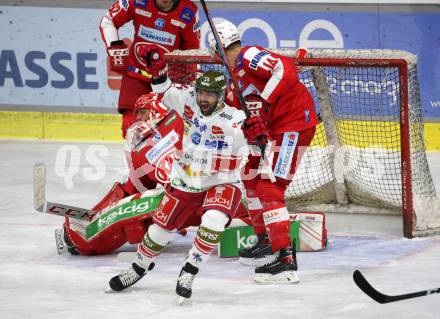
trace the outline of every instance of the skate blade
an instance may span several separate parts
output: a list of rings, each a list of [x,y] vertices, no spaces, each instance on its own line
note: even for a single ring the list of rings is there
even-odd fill
[[[177,304],[180,306],[186,304],[190,304],[190,300],[191,299],[187,298],[177,295]]]
[[[290,271],[286,272],[283,272],[275,275],[267,274],[263,274],[259,273],[255,274],[254,280],[259,283],[262,284],[287,284],[298,283],[299,281],[296,271]]]
[[[67,250],[62,238],[63,234],[61,229],[56,229],[54,235],[55,235],[55,239],[57,252],[59,255],[65,254]]]
[[[263,264],[267,263],[268,259],[267,257],[257,258],[245,258],[241,257],[240,256],[239,261],[242,265],[255,267],[265,265]]]
[[[116,294],[120,293],[120,291],[116,291],[111,288],[112,287],[107,287],[104,291],[105,294]]]

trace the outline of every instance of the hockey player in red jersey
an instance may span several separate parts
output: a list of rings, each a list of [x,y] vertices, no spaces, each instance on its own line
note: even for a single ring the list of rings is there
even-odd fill
[[[197,6],[191,1],[187,0],[119,0],[114,3],[102,19],[100,25],[100,31],[110,57],[111,70],[123,75],[118,104],[118,110],[122,115],[122,133],[124,137],[128,128],[135,120],[133,109],[135,101],[141,95],[151,91],[150,83],[152,79],[150,72],[150,68],[145,59],[145,53],[152,45],[157,51],[166,52],[178,49],[183,50],[200,48],[200,40],[199,19]],[[130,21],[134,24],[134,38],[130,50],[119,37],[118,29]]]
[[[271,181],[264,173],[254,174],[258,169],[261,158],[260,154],[250,157],[242,178],[246,193],[250,215],[258,240],[256,244],[240,252],[240,260],[248,264],[252,261],[254,265],[258,265],[258,261],[268,260],[264,256],[274,253],[273,257],[266,263],[255,269],[255,280],[261,282],[297,282],[295,248],[291,247],[289,214],[287,210],[284,195],[305,150],[312,141],[318,121],[312,96],[299,80],[295,65],[290,58],[276,54],[259,46],[242,47],[239,34],[236,27],[228,21],[223,21],[216,26],[228,60],[235,74],[247,106],[253,116],[247,119],[243,126],[244,133],[250,144],[264,144],[269,140],[275,147],[272,163],[272,171],[276,181]],[[230,89],[228,103],[239,106],[238,99]],[[216,50],[216,43],[211,33],[208,40],[212,49]],[[268,245],[270,240],[271,250]]]
[[[171,166],[174,158],[178,158],[182,148],[183,126],[183,121],[179,114],[173,110],[169,110],[159,99],[158,95],[150,93],[138,98],[135,104],[137,120],[128,130],[125,142],[125,152],[129,170],[128,180],[123,184],[116,182],[112,188],[99,203],[91,209],[97,213],[103,211],[114,203],[128,196],[154,189],[158,186],[168,183]],[[153,216],[149,216],[137,216],[116,222],[91,239],[86,241],[83,229],[87,226],[77,220],[67,217],[62,229],[56,230],[57,249],[60,254],[65,249],[72,254],[90,255],[107,254],[123,245],[127,241],[132,244],[139,243],[143,237]]]
[[[168,186],[158,209],[154,212],[153,223],[148,229],[143,241],[139,246],[137,256],[128,270],[110,280],[110,287],[116,291],[120,291],[134,284],[153,268],[155,260],[173,238],[176,229],[190,225],[199,226],[195,239],[186,259],[177,281],[176,292],[180,301],[191,297],[193,280],[220,240],[220,236],[235,214],[240,204],[241,194],[239,184],[241,168],[247,158],[248,146],[240,128],[245,116],[243,112],[225,104],[224,99],[227,82],[224,74],[216,71],[207,71],[197,79],[195,88],[171,83],[168,79],[162,77],[154,87],[152,91],[163,94],[163,103],[176,110],[184,118],[185,128],[182,155],[179,160],[174,161],[171,176],[171,182]]]

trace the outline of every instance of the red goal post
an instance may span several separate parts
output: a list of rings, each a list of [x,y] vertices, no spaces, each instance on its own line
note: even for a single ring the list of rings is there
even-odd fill
[[[417,73],[417,60],[415,55],[403,51],[387,50],[309,50],[309,58],[296,60],[294,50],[274,50],[280,53],[292,57],[297,65],[303,67],[300,77],[302,82],[308,87],[313,96],[322,119],[312,144],[306,152],[287,193],[287,198],[290,211],[304,211],[317,210],[331,212],[382,214],[402,214],[404,235],[409,238],[440,233],[440,208],[427,162],[423,137],[423,121]],[[189,84],[194,81],[198,71],[215,68],[225,71],[219,58],[211,56],[207,50],[176,51],[166,56],[172,81]]]

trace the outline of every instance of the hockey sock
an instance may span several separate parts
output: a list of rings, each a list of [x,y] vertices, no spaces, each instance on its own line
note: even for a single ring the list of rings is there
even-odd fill
[[[286,207],[272,209],[264,212],[263,214],[264,220],[271,244],[273,252],[275,252],[283,248],[290,247],[290,221],[289,214]]]
[[[187,262],[198,268],[209,258],[209,256],[220,241],[221,234],[223,233],[225,226],[229,219],[223,212],[216,210],[208,210],[202,217],[202,221],[200,225],[195,239],[188,255]]]
[[[252,225],[256,234],[258,235],[265,234],[266,232],[265,224],[264,223],[262,205],[258,197],[247,197],[249,213],[251,219]]]
[[[144,268],[148,269],[149,266],[154,260],[162,251],[174,237],[174,233],[170,232],[155,224],[152,224],[148,229],[144,237],[142,242],[138,246],[138,250],[136,256],[135,263]]]
[[[248,205],[249,214],[253,228],[254,228],[255,234],[260,235],[265,234],[266,232],[263,216],[263,206],[260,200],[256,191],[253,187],[256,186],[252,183],[249,182],[244,185],[249,187],[246,190],[246,197]]]

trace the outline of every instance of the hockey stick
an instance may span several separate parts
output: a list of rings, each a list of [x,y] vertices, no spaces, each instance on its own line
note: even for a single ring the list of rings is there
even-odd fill
[[[387,303],[408,299],[430,295],[431,294],[440,293],[440,288],[425,290],[420,291],[406,294],[397,295],[389,296],[391,295],[386,295],[378,291],[374,288],[371,285],[365,278],[359,270],[355,270],[353,274],[353,279],[357,286],[366,294],[370,297],[377,302],[382,304]]]
[[[46,168],[44,164],[39,163],[34,165],[34,207],[36,211],[62,216],[66,216],[82,220],[86,220],[90,221],[95,214],[95,212],[87,209],[56,203],[48,202],[45,197],[46,172]]]
[[[246,103],[238,85],[238,81],[235,75],[232,70],[231,66],[227,59],[225,51],[218,33],[216,28],[211,18],[206,4],[204,0],[200,0],[201,4],[209,25],[211,31],[213,35],[216,42],[217,47],[217,51],[224,65],[225,65],[232,80],[234,90],[238,97],[241,108],[244,112],[247,118],[251,118],[251,114],[249,110],[246,105]],[[263,138],[261,136],[257,138],[257,144],[259,145],[263,160],[265,155],[266,143],[260,145],[259,141]]]

